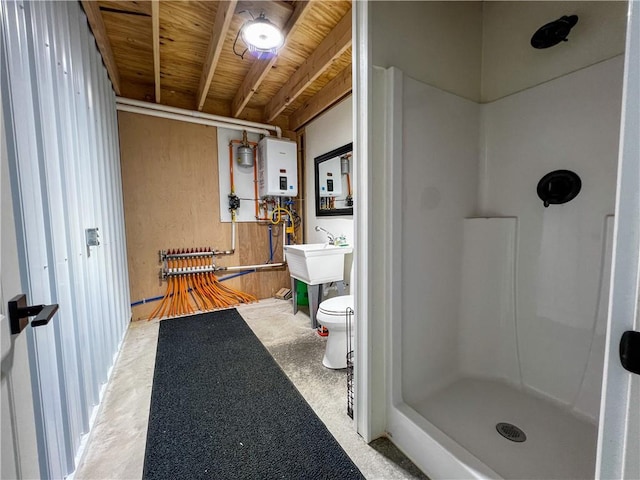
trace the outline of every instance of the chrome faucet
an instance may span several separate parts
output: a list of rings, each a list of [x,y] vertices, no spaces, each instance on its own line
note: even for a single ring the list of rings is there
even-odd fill
[[[327,230],[319,226],[315,226],[315,231],[320,232],[318,231],[322,231],[325,232],[329,241],[329,244],[334,245],[335,241],[335,235],[330,232]]]

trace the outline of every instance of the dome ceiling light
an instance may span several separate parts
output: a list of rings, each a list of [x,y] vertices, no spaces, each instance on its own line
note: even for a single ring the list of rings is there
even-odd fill
[[[249,51],[255,56],[262,58],[269,56],[276,55],[278,50],[284,44],[284,36],[281,30],[274,24],[265,17],[264,13],[261,13],[258,18],[245,23],[241,29],[241,36]]]

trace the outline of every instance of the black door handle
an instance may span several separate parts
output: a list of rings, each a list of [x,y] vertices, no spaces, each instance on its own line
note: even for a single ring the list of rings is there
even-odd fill
[[[632,331],[625,331],[621,338],[619,352],[622,365],[626,370],[636,374],[640,374],[640,332]]]
[[[58,304],[27,306],[26,294],[21,294],[12,298],[8,303],[8,310],[10,322],[10,326],[11,334],[19,334],[29,323],[29,317],[33,316],[37,317],[31,323],[33,327],[47,325],[58,309]]]

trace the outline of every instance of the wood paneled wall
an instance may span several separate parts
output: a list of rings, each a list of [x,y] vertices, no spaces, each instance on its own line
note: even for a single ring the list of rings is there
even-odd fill
[[[167,284],[159,279],[160,266],[158,251],[162,249],[204,247],[226,250],[231,248],[231,223],[220,223],[220,210],[218,190],[217,128],[123,112],[118,113],[129,276],[132,302],[164,294]],[[269,240],[267,226],[253,223],[238,223],[235,255],[217,257],[216,262],[219,266],[263,264],[269,257]],[[229,280],[227,285],[262,298],[272,297],[277,290],[291,284],[287,269],[252,273]],[[145,319],[158,303],[154,302],[133,307],[133,320]],[[282,236],[274,238],[275,262],[282,260]]]

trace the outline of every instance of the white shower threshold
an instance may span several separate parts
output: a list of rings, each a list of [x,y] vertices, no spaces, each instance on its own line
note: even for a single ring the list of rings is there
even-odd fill
[[[595,469],[597,426],[573,415],[567,410],[553,403],[498,381],[467,378],[457,381],[420,402],[411,405],[417,412],[469,452],[505,479],[576,479],[593,478]],[[519,443],[506,439],[497,432],[496,425],[501,422],[511,423],[526,433],[526,441]]]

